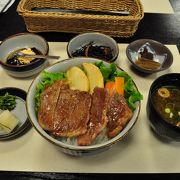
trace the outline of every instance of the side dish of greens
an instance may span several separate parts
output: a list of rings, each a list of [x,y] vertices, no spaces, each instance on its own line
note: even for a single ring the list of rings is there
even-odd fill
[[[0,109],[3,110],[13,110],[16,106],[16,96],[11,95],[7,92],[6,94],[5,92],[5,95],[0,96]]]

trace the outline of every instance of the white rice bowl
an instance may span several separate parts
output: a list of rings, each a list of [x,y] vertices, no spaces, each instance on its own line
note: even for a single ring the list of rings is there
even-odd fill
[[[56,138],[52,136],[42,129],[38,122],[37,114],[35,110],[35,98],[36,87],[39,82],[41,82],[42,78],[42,73],[40,73],[34,80],[30,86],[28,91],[26,103],[27,113],[28,111],[28,116],[33,126],[40,135],[51,143],[59,147],[60,151],[64,152],[64,153],[76,156],[89,155],[95,154],[104,151],[108,149],[114,144],[120,140],[125,136],[126,136],[135,124],[138,118],[140,111],[140,101],[135,102],[136,108],[131,119],[124,128],[118,135],[111,139],[108,139],[106,135],[105,130],[100,134],[98,136],[92,144],[88,146],[78,146],[76,143],[76,138]],[[75,66],[81,66],[83,62],[86,62],[93,63],[102,61],[94,58],[76,57],[78,58],[72,58],[64,60],[52,65],[45,69],[45,71],[50,72],[66,72],[70,67]],[[109,64],[110,63],[104,62],[104,64],[108,66]],[[137,88],[135,84],[134,82],[135,87]],[[118,69],[121,70],[123,69]]]

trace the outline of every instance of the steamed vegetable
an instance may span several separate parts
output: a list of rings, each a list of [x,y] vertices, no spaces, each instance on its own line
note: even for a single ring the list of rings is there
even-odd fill
[[[124,95],[124,78],[122,77],[115,77],[115,82],[111,81],[107,81],[105,85],[105,87],[108,91],[109,90],[110,95],[111,97],[113,93],[116,92],[122,95],[123,97]]]
[[[116,91],[123,96],[124,96],[124,77],[115,77],[115,83]]]
[[[115,82],[111,81],[107,81],[109,82],[106,82],[105,87],[109,92],[110,96],[112,96],[115,91]]]

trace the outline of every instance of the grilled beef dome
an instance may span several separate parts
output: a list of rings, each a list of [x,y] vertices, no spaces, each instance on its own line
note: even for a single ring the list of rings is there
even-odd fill
[[[109,96],[108,92],[104,88],[100,88],[96,87],[92,95],[92,104],[90,112],[90,119],[88,124],[88,128],[86,133],[82,135],[77,138],[77,144],[80,145],[90,145],[100,132],[105,128],[107,124],[107,120],[106,113],[108,104]]]
[[[59,136],[70,137],[77,136],[86,132],[87,128],[87,124],[89,120],[89,112],[91,105],[91,95],[88,93],[84,91],[73,90],[67,89],[69,90],[64,90],[60,91],[59,97],[55,112],[54,113],[53,122],[57,122],[56,127],[53,132],[54,135]]]
[[[40,104],[40,109],[38,113],[38,120],[40,125],[43,129],[48,131],[52,134],[56,136],[67,137],[77,137],[77,144],[86,146],[92,144],[93,140],[99,135],[106,126],[107,128],[107,137],[112,138],[118,134],[126,126],[127,122],[131,119],[132,115],[132,111],[128,106],[125,99],[121,94],[115,93],[110,97],[108,91],[103,88],[96,87],[92,95],[87,92],[75,90],[71,90],[68,84],[61,80],[59,80],[52,85],[46,88],[41,95]]]
[[[53,134],[57,136],[70,137],[77,136],[85,133],[87,129],[87,124],[89,120],[89,113],[91,105],[91,96],[89,93],[81,91],[75,90],[70,90],[68,86],[61,81],[57,81],[51,86],[50,86],[46,89],[45,90],[41,96],[41,100],[40,109],[38,116],[39,122],[42,128],[49,131]]]
[[[117,93],[114,93],[110,99],[108,107],[107,116],[108,120],[107,129],[107,134],[109,138],[112,138],[116,136],[125,126],[130,119],[131,119],[132,115],[132,111],[128,106],[124,97],[121,95]]]

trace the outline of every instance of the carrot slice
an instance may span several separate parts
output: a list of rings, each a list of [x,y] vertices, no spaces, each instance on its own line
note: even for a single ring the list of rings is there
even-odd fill
[[[105,87],[108,91],[109,89],[110,95],[111,97],[113,93],[116,92],[124,96],[124,78],[122,77],[115,77],[115,82],[111,81],[106,82]]]
[[[109,89],[110,96],[112,96],[112,95],[116,89],[115,86],[115,82],[109,81],[107,83],[106,81],[105,87],[108,91]]]
[[[115,77],[115,85],[116,91],[120,94],[124,96],[124,77]]]

